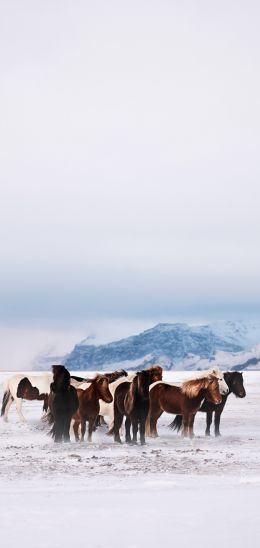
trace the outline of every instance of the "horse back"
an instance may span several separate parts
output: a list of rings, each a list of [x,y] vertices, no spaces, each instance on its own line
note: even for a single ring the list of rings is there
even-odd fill
[[[171,385],[165,383],[161,383],[154,386],[150,391],[150,399],[151,407],[158,407],[164,411],[169,413],[178,414],[182,412],[183,405],[185,397],[182,392],[180,387]]]

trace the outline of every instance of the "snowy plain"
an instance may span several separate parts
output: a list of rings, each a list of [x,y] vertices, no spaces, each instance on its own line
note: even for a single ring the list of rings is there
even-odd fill
[[[184,440],[166,427],[172,419],[171,415],[163,414],[159,422],[159,439],[147,439],[146,447],[116,446],[103,427],[93,434],[93,443],[75,443],[71,435],[71,444],[55,445],[47,435],[48,427],[41,420],[42,402],[23,402],[23,410],[27,420],[26,425],[19,422],[15,407],[11,407],[8,424],[0,420],[0,518],[1,546],[13,548],[19,545],[28,548],[66,548],[71,546],[95,548],[122,548],[189,546],[201,547],[234,546],[239,548],[245,545],[254,548],[259,546],[260,538],[259,504],[260,490],[260,372],[245,372],[243,378],[248,397],[240,400],[230,395],[222,417],[220,438],[204,437],[205,415],[198,412],[195,423],[195,440]],[[179,382],[191,374],[180,372],[171,372],[164,375],[166,382]],[[11,373],[0,372],[1,400],[4,381]]]

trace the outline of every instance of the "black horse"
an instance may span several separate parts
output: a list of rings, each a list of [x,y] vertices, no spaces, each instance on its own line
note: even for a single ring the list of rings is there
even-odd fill
[[[145,425],[149,409],[149,386],[154,382],[162,379],[162,369],[157,366],[144,371],[138,372],[131,383],[127,382],[121,383],[116,389],[114,396],[114,426],[113,430],[115,443],[121,443],[119,431],[122,425],[124,415],[126,416],[125,427],[126,434],[124,439],[128,443],[137,444],[137,440],[138,426],[139,426],[141,445],[145,444]],[[131,441],[131,427],[132,426],[133,437]]]
[[[205,400],[204,401],[199,411],[207,413],[206,420],[206,428],[205,435],[210,437],[210,429],[212,421],[213,413],[215,413],[214,418],[215,436],[220,436],[220,421],[221,415],[224,409],[228,397],[232,392],[236,397],[243,398],[246,396],[246,393],[243,382],[243,377],[242,373],[236,371],[234,372],[224,372],[224,379],[228,386],[229,390],[228,395],[222,395],[222,402],[216,405]],[[177,415],[173,421],[169,426],[171,428],[178,431],[181,429],[182,423],[182,415]]]
[[[50,386],[49,406],[51,418],[54,423],[51,432],[55,442],[59,442],[63,441],[68,442],[70,441],[70,437],[69,433],[71,420],[73,415],[77,410],[79,406],[79,403],[76,389],[70,385],[70,373],[63,365],[55,365],[52,367],[53,373],[53,381]]]

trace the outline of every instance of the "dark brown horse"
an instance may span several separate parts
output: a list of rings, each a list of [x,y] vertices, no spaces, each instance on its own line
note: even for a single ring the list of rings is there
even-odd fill
[[[79,404],[76,389],[70,385],[70,373],[63,365],[55,365],[52,367],[53,373],[53,381],[50,386],[49,407],[50,411],[49,416],[49,421],[54,423],[51,432],[55,442],[70,441],[69,433],[72,416],[78,408]]]
[[[121,383],[116,389],[114,397],[114,425],[113,430],[115,443],[121,443],[120,435],[119,433],[124,416],[126,416],[125,426],[126,434],[125,438],[126,442],[136,444],[137,440],[138,426],[139,426],[141,445],[145,444],[145,425],[149,409],[149,388],[151,384],[162,379],[162,368],[159,366],[152,366],[150,369],[143,371],[137,373],[131,383],[127,382]],[[133,437],[131,441],[131,427],[132,426]]]
[[[92,442],[92,434],[99,411],[100,407],[99,402],[100,399],[107,403],[111,403],[113,399],[109,389],[109,378],[105,375],[97,375],[95,378],[90,380],[90,385],[84,390],[78,388],[77,393],[79,401],[79,407],[76,413],[73,415],[74,423],[73,427],[76,441],[80,440],[79,439],[78,429],[81,424],[81,441],[83,441],[86,429],[86,421],[88,421],[88,441]]]
[[[214,416],[215,436],[220,436],[220,429],[219,431],[221,415],[224,409],[229,394],[233,393],[236,397],[243,398],[246,396],[246,393],[243,382],[243,377],[242,373],[234,371],[236,372],[224,372],[224,379],[227,384],[230,392],[226,395],[222,396],[222,402],[217,405],[209,401],[205,400],[201,406],[199,411],[207,414],[206,419],[206,428],[205,435],[210,437],[210,425],[211,427],[213,412]],[[174,420],[169,426],[173,429],[180,431],[182,424],[182,415],[177,415]]]
[[[216,404],[220,404],[222,399],[219,389],[218,379],[213,374],[207,374],[206,376],[186,381],[179,387],[164,383],[160,383],[151,388],[150,393],[150,408],[146,426],[146,434],[157,438],[157,422],[159,418],[164,411],[168,413],[181,414],[183,418],[183,436],[193,437],[193,425],[195,416],[201,404],[204,399]]]

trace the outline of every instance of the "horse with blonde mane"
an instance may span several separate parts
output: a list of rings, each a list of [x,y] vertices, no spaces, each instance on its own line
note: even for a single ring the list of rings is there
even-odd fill
[[[157,437],[157,422],[159,418],[164,411],[168,413],[182,415],[183,419],[183,424],[182,433],[184,437],[194,437],[193,428],[194,418],[202,403],[205,399],[215,404],[221,403],[222,399],[219,384],[219,379],[210,371],[200,375],[195,378],[185,381],[179,386],[170,385],[164,382],[155,383],[150,389],[150,407],[146,424],[146,435],[153,437]]]

